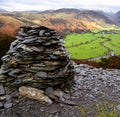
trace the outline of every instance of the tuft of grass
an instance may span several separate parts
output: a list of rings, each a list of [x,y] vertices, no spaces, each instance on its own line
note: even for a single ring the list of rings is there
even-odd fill
[[[120,117],[120,111],[119,113],[116,107],[116,104],[108,104],[110,105],[106,104],[101,104],[103,105],[97,105],[97,109],[98,113],[97,113],[96,117]]]
[[[116,109],[117,104],[113,102],[114,103],[110,103],[104,102],[100,104],[96,104],[92,107],[94,108],[90,108],[89,106],[75,106],[74,108],[79,111],[80,116],[83,117],[88,117],[86,116],[95,117],[120,117],[120,113],[117,109],[117,107]]]

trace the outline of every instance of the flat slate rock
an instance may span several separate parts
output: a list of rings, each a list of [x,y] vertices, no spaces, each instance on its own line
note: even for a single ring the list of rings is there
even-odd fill
[[[4,85],[0,85],[0,96],[5,94],[5,90],[3,86]]]

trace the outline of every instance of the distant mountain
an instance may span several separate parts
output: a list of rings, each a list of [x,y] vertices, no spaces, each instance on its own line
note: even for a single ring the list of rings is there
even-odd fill
[[[115,27],[115,24],[105,15],[99,11],[86,10],[70,9],[60,9],[56,10],[50,10],[39,12],[20,12],[15,14],[16,17],[20,19],[22,19],[33,22],[34,23],[37,25],[42,25],[50,27],[55,29],[59,31],[66,32],[79,32],[81,30],[101,29],[111,27]]]
[[[1,8],[0,9],[0,13],[4,13],[7,12],[7,11]]]
[[[107,12],[101,11],[100,12],[107,17],[112,21],[114,20],[112,20],[115,14],[116,13],[111,12]]]
[[[71,8],[61,8],[63,9],[53,10],[46,10],[39,13],[62,13],[60,12],[69,13],[80,13],[81,11],[82,10]]]
[[[83,11],[79,14],[85,17],[86,17],[90,18],[87,16],[92,16],[93,19],[97,19],[104,20],[105,23],[110,24],[115,24],[107,17],[109,16],[105,15],[105,13],[101,11],[94,11],[90,10],[87,10]]]
[[[48,27],[53,28],[57,30],[63,34],[65,34],[73,32],[78,32],[78,33],[84,30],[100,29],[112,27],[112,28],[116,26],[102,11],[83,10],[73,9],[59,9],[57,10],[50,10],[39,12],[41,11],[32,11],[16,12],[12,12],[3,14],[3,12],[0,16],[0,31],[8,33],[7,32],[7,30],[10,34],[10,31],[13,35],[14,30],[19,29],[17,28],[21,25],[26,25],[24,24],[31,25],[43,25]],[[6,31],[3,31],[4,30]]]
[[[120,26],[120,11],[118,11],[115,15],[113,20],[114,20],[115,23]]]
[[[101,18],[104,19],[105,19],[106,23],[112,23],[113,24],[113,22],[111,20],[111,19],[114,15],[114,13],[110,12],[105,12],[100,10],[96,11],[92,10],[83,10],[75,9],[69,8],[71,9],[62,8],[64,9],[52,10],[48,10],[41,12],[38,13],[62,13],[60,12],[67,13],[75,13],[80,15],[83,15],[81,17],[84,15],[82,14],[86,14],[84,16],[86,15],[86,16],[90,15],[94,18],[100,18],[101,20]]]

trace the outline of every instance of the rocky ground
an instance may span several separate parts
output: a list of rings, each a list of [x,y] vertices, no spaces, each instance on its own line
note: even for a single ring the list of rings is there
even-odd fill
[[[94,68],[84,64],[80,64],[82,65],[77,65],[75,68],[76,73],[75,78],[75,82],[70,91],[65,90],[67,91],[62,92],[62,96],[61,98],[62,102],[53,101],[53,105],[44,105],[40,103],[37,101],[21,97],[18,99],[13,99],[13,107],[9,108],[10,104],[9,102],[5,109],[1,108],[0,111],[0,117],[120,117],[120,70],[116,69],[112,70],[113,69],[104,70],[101,68]],[[9,97],[8,95],[8,99],[9,101]]]

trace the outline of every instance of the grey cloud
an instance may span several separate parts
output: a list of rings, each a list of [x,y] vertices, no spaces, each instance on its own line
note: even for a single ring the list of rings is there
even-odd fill
[[[0,0],[0,8],[5,8],[7,10],[45,10],[52,9],[67,8],[75,8],[82,9],[80,8],[89,9],[97,9],[104,10],[115,11],[119,10],[120,6],[118,1],[118,5],[113,6],[109,4],[110,5],[106,5],[105,3],[105,6],[103,1],[101,5],[101,1],[100,0],[96,0],[100,2],[94,3],[95,0],[91,0],[91,3],[90,0],[87,1],[89,2],[85,2],[88,0],[82,0],[84,1],[78,0],[63,0],[65,1],[57,0]]]

